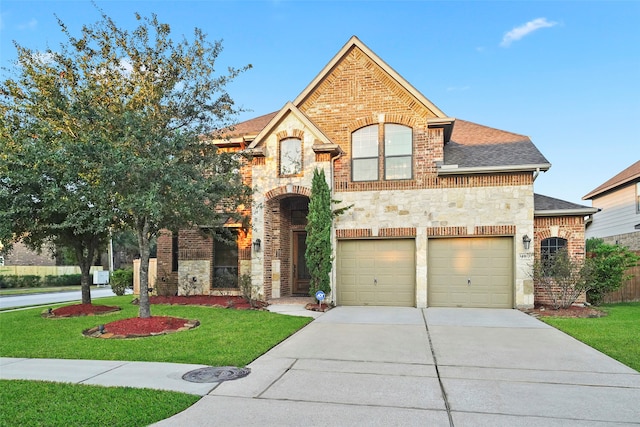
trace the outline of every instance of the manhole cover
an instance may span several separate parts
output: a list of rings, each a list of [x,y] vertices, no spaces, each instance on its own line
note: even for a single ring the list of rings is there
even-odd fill
[[[247,376],[250,372],[250,368],[224,367],[205,367],[185,373],[182,377],[184,380],[197,383],[205,383],[218,382],[237,379]]]

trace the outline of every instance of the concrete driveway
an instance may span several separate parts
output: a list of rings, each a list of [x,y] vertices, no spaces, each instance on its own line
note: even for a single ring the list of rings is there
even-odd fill
[[[252,374],[242,379],[222,383],[189,409],[156,425],[161,426],[203,425],[320,426],[537,426],[607,426],[640,424],[640,374],[545,324],[516,310],[360,307],[338,307],[325,314],[251,364]]]

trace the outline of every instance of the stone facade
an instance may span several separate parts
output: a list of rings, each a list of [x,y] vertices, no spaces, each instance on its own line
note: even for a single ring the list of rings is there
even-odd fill
[[[605,243],[610,244],[614,244],[622,246],[634,251],[640,251],[640,231],[635,232],[616,235],[611,236],[601,237]]]

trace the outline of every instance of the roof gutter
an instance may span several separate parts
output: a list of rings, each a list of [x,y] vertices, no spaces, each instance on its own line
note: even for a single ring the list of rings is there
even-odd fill
[[[534,171],[538,173],[541,171],[546,171],[550,169],[551,165],[550,163],[545,163],[543,164],[508,165],[502,166],[493,166],[471,167],[458,167],[458,165],[442,165],[438,168],[437,173],[439,175],[456,175],[469,174],[492,173],[517,172],[528,171]]]
[[[583,216],[590,215],[594,214],[601,209],[595,208],[585,208],[583,209],[568,209],[546,210],[534,210],[534,217],[539,217],[562,216]]]

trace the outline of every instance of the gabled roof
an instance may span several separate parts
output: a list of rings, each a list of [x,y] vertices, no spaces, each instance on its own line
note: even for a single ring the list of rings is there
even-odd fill
[[[263,140],[287,115],[292,114],[302,123],[308,128],[311,129],[312,133],[318,138],[320,144],[324,144],[333,145],[330,139],[321,131],[292,103],[288,102],[280,111],[271,116],[271,118],[268,122],[258,134],[249,146],[249,149],[255,149]]]
[[[601,185],[590,192],[581,199],[585,200],[592,199],[601,194],[634,181],[640,179],[640,160],[639,160]]]
[[[438,173],[443,174],[451,174],[521,170],[548,170],[551,165],[527,136],[493,128],[462,120],[456,119],[451,139],[444,147],[444,162]]]
[[[534,194],[534,216],[582,216],[591,215],[599,211],[599,209],[578,204],[547,196],[538,194]]]
[[[357,47],[374,62],[409,92],[420,102],[426,106],[436,117],[443,118],[448,117],[442,111],[378,56],[355,36],[352,36],[349,40],[343,47],[320,72],[292,103],[299,107],[304,101],[331,72],[336,65],[349,53],[352,48]]]

